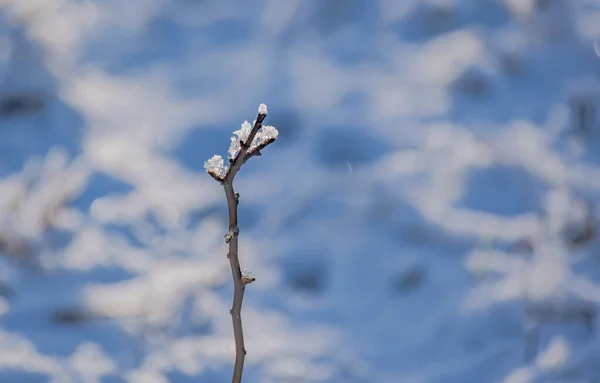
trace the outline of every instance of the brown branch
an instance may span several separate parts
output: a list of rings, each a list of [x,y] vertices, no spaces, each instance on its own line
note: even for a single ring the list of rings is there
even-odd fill
[[[214,179],[218,182],[222,184],[223,182],[223,178],[222,178],[213,171],[208,171],[208,174]]]
[[[265,140],[264,142],[246,153],[244,161],[245,162],[249,159],[254,156],[261,156],[261,150],[276,140],[273,138],[271,139]]]
[[[236,175],[244,163],[250,158],[259,154],[259,150],[275,140],[268,140],[268,143],[264,143],[250,151],[251,145],[267,114],[259,114],[246,141],[240,143],[240,149],[234,158],[230,160],[230,166],[224,178],[221,178],[209,172],[209,174],[223,185],[227,201],[229,224],[229,231],[225,236],[225,240],[229,247],[227,256],[229,260],[234,284],[234,294],[231,312],[236,351],[235,362],[233,374],[232,383],[240,383],[241,381],[246,352],[244,342],[241,314],[242,304],[246,285],[254,281],[254,279],[243,275],[240,265],[238,253],[239,248],[238,233],[239,235],[238,218],[238,214],[239,194],[234,191],[233,182]]]

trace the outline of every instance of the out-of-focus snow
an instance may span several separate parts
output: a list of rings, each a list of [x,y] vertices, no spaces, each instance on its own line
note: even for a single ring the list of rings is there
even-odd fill
[[[201,169],[225,175],[224,153],[233,127],[270,107],[267,123],[258,133],[251,147],[277,139],[260,157],[250,159],[235,181],[240,197],[240,256],[243,268],[253,271],[256,282],[247,288],[243,316],[248,354],[245,380],[261,382],[302,381],[353,382],[496,382],[597,381],[598,342],[578,321],[547,325],[553,318],[577,317],[594,309],[600,300],[597,243],[592,240],[577,247],[563,239],[572,227],[585,227],[588,199],[595,203],[600,187],[597,150],[596,113],[600,7],[593,1],[471,0],[439,1],[227,1],[139,0],[132,1],[0,0],[2,27],[0,31],[0,213],[0,337],[0,381],[107,382],[149,382],[224,381],[230,376],[234,347],[229,311],[232,292],[225,242],[227,219],[222,188]],[[538,354],[534,361],[524,362],[526,311],[542,327]],[[34,93],[43,99],[41,110],[20,109],[13,96]],[[247,121],[234,134],[228,152],[233,158],[252,127]]]

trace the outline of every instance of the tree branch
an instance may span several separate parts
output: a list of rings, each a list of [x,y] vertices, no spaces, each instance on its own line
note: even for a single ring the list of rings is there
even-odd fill
[[[233,182],[236,175],[244,163],[250,158],[260,154],[260,150],[275,141],[275,137],[266,140],[253,149],[252,142],[261,128],[267,113],[265,105],[261,104],[257,118],[245,142],[240,142],[240,150],[230,161],[230,166],[226,174],[222,177],[208,169],[208,173],[216,180],[223,185],[227,201],[229,226],[228,232],[225,236],[225,240],[229,247],[227,256],[229,260],[234,284],[234,294],[232,306],[230,312],[232,319],[236,352],[232,383],[240,383],[241,381],[246,352],[244,342],[241,314],[242,304],[246,285],[253,282],[254,278],[243,274],[240,265],[238,253],[239,247],[238,234],[239,236],[238,215],[239,194],[234,191]]]

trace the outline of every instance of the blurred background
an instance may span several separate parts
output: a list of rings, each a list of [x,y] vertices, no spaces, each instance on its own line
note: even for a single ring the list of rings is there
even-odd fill
[[[231,380],[234,346],[229,310],[233,291],[223,235],[228,231],[224,191],[203,169],[204,161],[216,154],[226,156],[232,132],[245,120],[254,120],[260,102],[270,107],[266,123],[279,128],[279,139],[243,167],[234,184],[240,195],[240,261],[258,280],[247,288],[243,312],[247,352],[244,382],[458,383],[600,382],[600,344],[597,311],[600,295],[600,257],[597,228],[600,181],[600,129],[597,108],[600,91],[600,2],[589,0],[0,0],[0,382],[164,383],[223,382]]]

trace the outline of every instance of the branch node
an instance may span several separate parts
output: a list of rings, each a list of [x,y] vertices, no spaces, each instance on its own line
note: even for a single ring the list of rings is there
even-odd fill
[[[225,179],[215,173],[214,171],[207,171],[208,174],[214,179],[221,184],[223,184],[224,180]]]
[[[236,226],[232,228],[230,228],[229,232],[225,234],[224,239],[225,237],[225,242],[228,243],[235,237],[237,237],[239,233],[239,228]]]
[[[235,193],[234,195],[235,199],[237,205],[239,205],[239,201],[240,195],[239,193]]]
[[[247,271],[249,270],[243,269],[241,275],[241,282],[243,286],[250,284],[256,280],[256,279],[252,273],[253,272]]]

